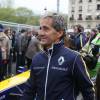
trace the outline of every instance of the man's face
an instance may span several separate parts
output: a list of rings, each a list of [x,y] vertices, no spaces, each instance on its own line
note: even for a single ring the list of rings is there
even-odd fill
[[[44,47],[50,48],[53,43],[55,43],[59,42],[60,35],[59,37],[60,33],[55,30],[52,26],[53,21],[52,18],[42,18],[40,21],[40,30],[38,32],[39,37],[41,45],[46,46]]]
[[[78,34],[76,33],[78,33],[78,28],[76,27],[74,27],[74,33]]]

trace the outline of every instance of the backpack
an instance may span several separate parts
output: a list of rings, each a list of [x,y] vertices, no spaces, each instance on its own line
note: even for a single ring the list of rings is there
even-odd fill
[[[90,41],[91,43],[90,39],[87,44],[84,46],[80,52],[83,58],[83,60],[84,60],[86,65],[89,70],[91,70],[95,68],[98,60],[98,56],[97,58],[95,55],[94,56],[92,52],[93,48],[91,45]],[[94,45],[94,47],[95,47],[95,46]]]
[[[94,56],[92,56],[88,54],[87,53],[84,57],[83,55],[83,60],[84,60],[88,69],[91,70],[95,68],[98,60],[98,58]]]

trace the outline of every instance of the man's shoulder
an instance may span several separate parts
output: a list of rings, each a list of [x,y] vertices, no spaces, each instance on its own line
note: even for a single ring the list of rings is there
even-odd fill
[[[65,50],[67,54],[78,55],[80,55],[80,53],[67,47],[64,47],[64,51]]]
[[[65,56],[69,59],[75,59],[77,55],[78,57],[80,55],[80,53],[76,51],[69,48],[65,47],[63,53],[64,53],[64,57]]]
[[[42,53],[41,51],[37,53],[33,56],[32,61],[32,65],[39,65],[44,62],[46,62],[46,59],[44,58],[46,58],[44,53]]]
[[[33,61],[35,59],[39,59],[43,58],[44,54],[44,53],[40,51],[41,52],[37,52],[33,57]]]
[[[42,52],[41,51],[37,52],[34,56],[35,57],[40,57],[42,54]]]

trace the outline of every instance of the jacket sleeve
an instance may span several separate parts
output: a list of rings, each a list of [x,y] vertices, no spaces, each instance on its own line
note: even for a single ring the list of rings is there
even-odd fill
[[[33,69],[31,67],[30,77],[26,83],[25,82],[25,87],[23,95],[21,99],[22,100],[34,100],[34,99],[36,95],[36,78],[34,74]]]
[[[92,81],[90,79],[89,75],[87,71],[86,66],[81,56],[80,55],[76,57],[73,65],[73,73],[74,81],[76,82],[77,86],[77,87],[82,94],[82,95],[84,99],[85,100],[96,100],[94,99],[95,97],[94,93],[95,95],[94,88]]]

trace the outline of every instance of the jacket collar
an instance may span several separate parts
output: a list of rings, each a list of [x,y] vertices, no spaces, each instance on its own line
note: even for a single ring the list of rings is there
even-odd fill
[[[44,48],[41,50],[44,52],[48,55],[52,55],[53,53],[53,55],[57,53],[64,44],[63,40],[62,40],[58,43],[52,44],[52,47],[48,49]]]

